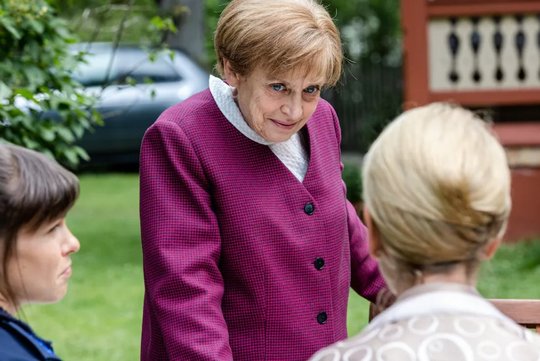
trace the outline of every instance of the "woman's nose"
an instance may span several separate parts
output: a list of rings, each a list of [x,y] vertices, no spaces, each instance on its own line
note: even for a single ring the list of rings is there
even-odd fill
[[[67,242],[65,243],[65,247],[64,251],[65,255],[69,255],[69,254],[78,252],[80,248],[80,244],[79,240],[75,237],[69,229],[67,229]]]
[[[291,96],[289,100],[289,101],[282,105],[282,112],[287,115],[289,119],[287,120],[297,121],[301,119],[303,114],[303,106],[301,97]]]

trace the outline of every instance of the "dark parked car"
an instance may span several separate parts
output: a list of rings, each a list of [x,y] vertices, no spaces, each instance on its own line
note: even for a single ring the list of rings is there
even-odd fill
[[[79,143],[91,157],[90,165],[137,165],[138,161],[140,144],[145,131],[167,107],[179,102],[208,87],[208,73],[181,51],[173,50],[173,57],[170,50],[158,53],[154,60],[150,60],[148,51],[139,47],[121,45],[113,51],[112,43],[92,43],[90,44],[77,44],[73,49],[87,51],[86,64],[81,65],[74,77],[90,92],[99,95],[98,110],[103,116],[104,126],[95,128],[93,132],[86,133]]]

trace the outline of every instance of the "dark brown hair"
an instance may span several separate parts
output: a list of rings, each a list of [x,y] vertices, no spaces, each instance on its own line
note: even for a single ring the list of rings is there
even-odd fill
[[[35,151],[7,143],[0,143],[0,253],[2,264],[2,270],[0,276],[0,292],[10,303],[17,304],[8,280],[7,265],[11,257],[16,257],[16,245],[18,232],[24,227],[35,230],[44,223],[63,216],[73,205],[79,194],[79,183],[77,177],[50,158]]]

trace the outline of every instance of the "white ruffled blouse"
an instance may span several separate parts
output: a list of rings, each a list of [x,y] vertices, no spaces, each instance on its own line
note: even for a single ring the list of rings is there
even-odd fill
[[[300,135],[296,133],[287,141],[276,143],[269,142],[258,134],[247,124],[240,111],[233,97],[233,88],[217,77],[210,75],[209,84],[210,91],[220,110],[226,118],[238,131],[251,140],[260,144],[267,145],[278,158],[301,183],[307,171],[309,160],[309,156],[306,150]]]

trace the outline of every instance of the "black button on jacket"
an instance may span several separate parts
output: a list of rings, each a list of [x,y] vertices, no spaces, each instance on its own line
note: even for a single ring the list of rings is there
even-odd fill
[[[304,207],[304,212],[308,215],[312,215],[314,213],[314,209],[315,209],[313,204],[311,203],[306,203]]]

